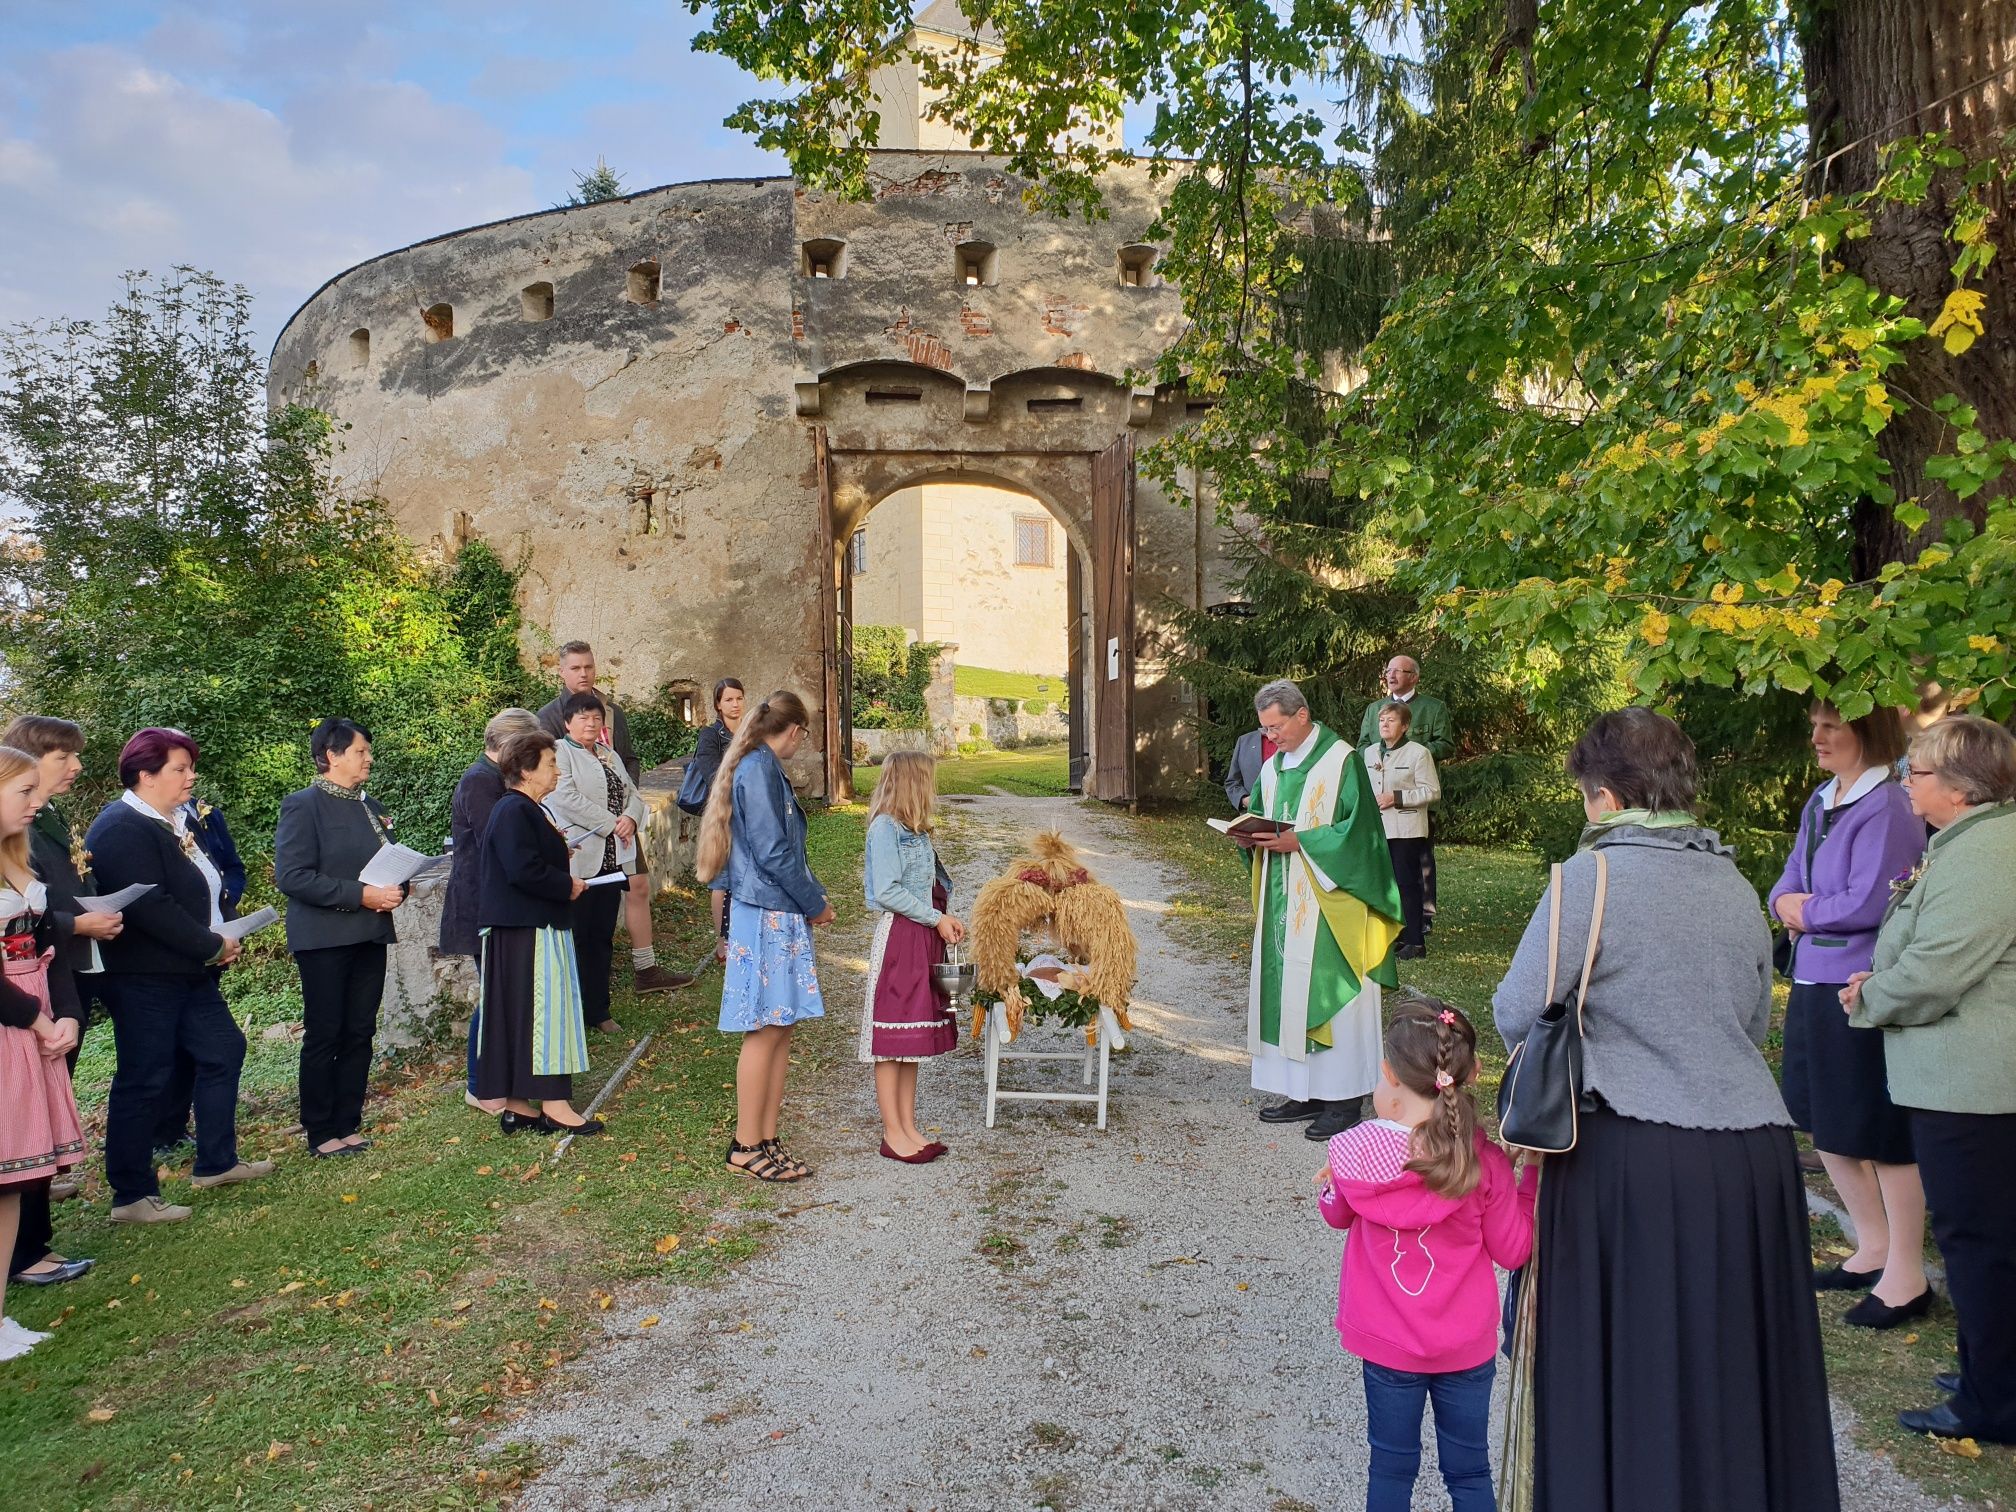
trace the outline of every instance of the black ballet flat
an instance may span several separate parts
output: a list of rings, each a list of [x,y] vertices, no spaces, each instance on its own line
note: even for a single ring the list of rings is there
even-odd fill
[[[1874,1285],[1882,1274],[1881,1269],[1865,1272],[1850,1271],[1843,1266],[1838,1265],[1814,1272],[1813,1288],[1816,1292],[1837,1291],[1865,1291]]]
[[[545,1132],[542,1122],[543,1115],[524,1115],[508,1109],[498,1113],[499,1130],[507,1136],[522,1132]]]
[[[1884,1303],[1872,1293],[1854,1305],[1842,1318],[1848,1325],[1878,1330],[1891,1329],[1927,1315],[1932,1309],[1936,1295],[1929,1287],[1918,1296],[1904,1304],[1894,1307]]]
[[[579,1125],[569,1125],[553,1119],[548,1115],[542,1114],[539,1123],[529,1126],[537,1128],[539,1132],[554,1134],[570,1134],[578,1136],[589,1136],[603,1133],[606,1127],[601,1119],[589,1118]]]

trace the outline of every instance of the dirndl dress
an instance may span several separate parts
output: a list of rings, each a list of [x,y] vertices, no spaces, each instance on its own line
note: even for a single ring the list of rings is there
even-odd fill
[[[84,1139],[65,1057],[42,1057],[38,1040],[30,1028],[0,1027],[0,1189],[47,1179],[82,1162]],[[6,984],[37,1001],[39,1017],[52,1018],[48,980],[54,951],[35,951],[33,934],[10,934],[0,940]]]
[[[861,1062],[915,1062],[956,1048],[959,1029],[948,1004],[937,996],[931,982],[930,967],[947,960],[947,947],[935,930],[895,912],[883,912],[873,939],[858,1050]],[[942,912],[949,904],[949,892],[940,884],[933,889],[933,906]]]
[[[498,926],[482,930],[479,950],[480,982],[473,1094],[480,1099],[562,1100],[571,1097],[573,1075],[587,1071],[588,1058],[579,981],[571,932],[555,927]]]
[[[817,977],[813,940],[806,917],[794,912],[762,909],[737,899],[731,899],[719,1030],[741,1034],[765,1027],[781,1027],[824,1016],[823,1000]]]

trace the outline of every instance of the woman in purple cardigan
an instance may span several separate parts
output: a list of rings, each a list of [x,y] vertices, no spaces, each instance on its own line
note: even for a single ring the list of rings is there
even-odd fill
[[[1908,1117],[1890,1101],[1882,1032],[1850,1027],[1839,1008],[1839,992],[1853,974],[1867,972],[1894,879],[1909,873],[1925,851],[1926,831],[1893,773],[1905,742],[1898,714],[1885,708],[1848,722],[1829,704],[1816,702],[1810,710],[1816,763],[1829,777],[1805,804],[1791,856],[1769,898],[1770,912],[1794,935],[1793,980],[1784,1031],[1783,1095],[1796,1125],[1809,1133],[1854,1226],[1857,1251],[1841,1264],[1816,1272],[1813,1285],[1819,1290],[1870,1290],[1844,1315],[1847,1323],[1884,1330],[1924,1315],[1932,1301],[1922,1265],[1926,1204],[1912,1147]]]

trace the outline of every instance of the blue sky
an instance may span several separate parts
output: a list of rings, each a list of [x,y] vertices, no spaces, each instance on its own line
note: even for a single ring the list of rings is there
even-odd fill
[[[0,323],[102,314],[123,270],[193,262],[249,286],[264,339],[327,277],[371,255],[458,227],[543,208],[563,198],[600,153],[632,188],[690,179],[782,172],[780,163],[719,122],[759,87],[727,62],[690,50],[700,23],[676,0],[592,0],[567,6],[507,0],[198,0],[178,4],[112,0],[7,0],[0,38]]]

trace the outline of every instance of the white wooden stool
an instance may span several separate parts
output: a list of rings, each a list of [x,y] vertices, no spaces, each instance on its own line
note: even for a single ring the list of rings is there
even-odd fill
[[[993,1129],[999,1100],[1089,1102],[1096,1105],[1096,1128],[1106,1129],[1110,1051],[1125,1046],[1125,1040],[1111,1009],[1101,1006],[1097,1042],[1085,1045],[1082,1050],[1056,1051],[1014,1050],[1006,1047],[1010,1044],[1005,1006],[997,1003],[988,1012],[985,1029],[987,1099],[985,1126]],[[1091,1086],[1097,1073],[1097,1092],[1042,1092],[1003,1090],[999,1087],[1000,1062],[1007,1059],[1050,1059],[1082,1062],[1082,1085]]]

